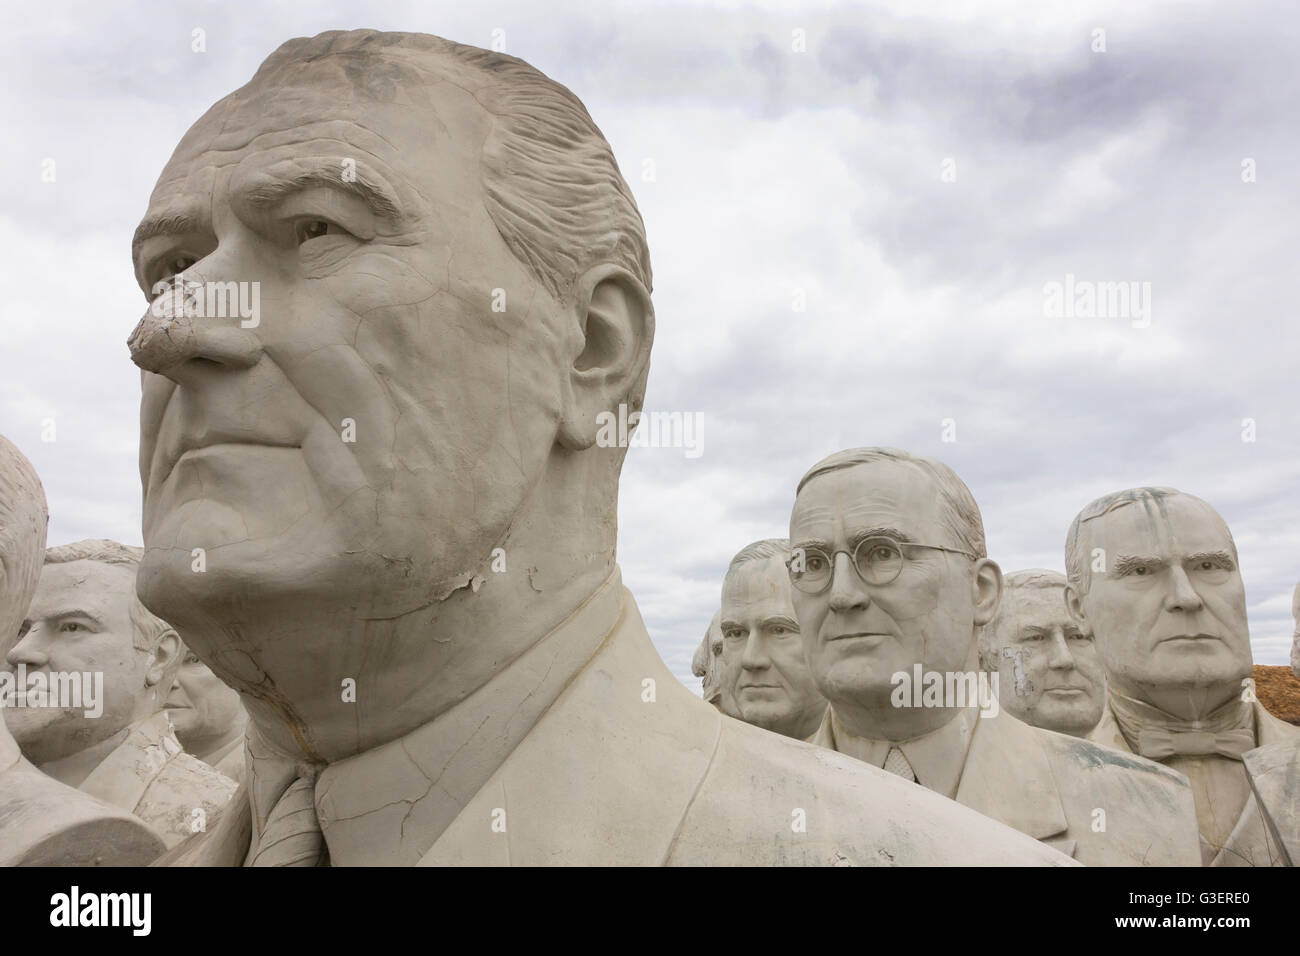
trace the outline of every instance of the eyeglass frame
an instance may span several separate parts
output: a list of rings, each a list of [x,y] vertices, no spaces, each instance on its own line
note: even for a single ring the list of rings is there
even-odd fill
[[[785,562],[792,586],[802,593],[813,595],[824,593],[831,587],[835,574],[837,556],[842,553],[849,557],[851,566],[863,584],[874,587],[879,587],[891,584],[901,575],[904,565],[910,561],[904,550],[905,546],[959,554],[974,560],[979,560],[979,556],[964,550],[909,541],[901,541],[888,535],[870,535],[859,540],[851,553],[844,549],[838,549],[829,554],[819,547],[804,548],[800,547],[792,548],[791,557]],[[857,565],[856,554],[863,545],[874,541],[885,541],[893,546],[902,559],[897,572],[888,580],[880,582],[867,581]],[[820,588],[810,591],[799,586],[795,579],[792,565],[795,551],[802,551],[805,557],[811,550],[828,558],[829,573],[825,584]]]

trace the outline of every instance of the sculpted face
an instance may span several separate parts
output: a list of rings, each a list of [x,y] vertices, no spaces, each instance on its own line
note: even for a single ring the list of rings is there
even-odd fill
[[[1099,547],[1105,555],[1105,572],[1091,571],[1087,594],[1072,599],[1096,637],[1097,647],[1109,681],[1124,695],[1150,701],[1152,693],[1172,692],[1176,697],[1214,687],[1220,703],[1240,692],[1240,681],[1251,674],[1252,663],[1244,589],[1228,527],[1209,505],[1190,496],[1178,495],[1122,506],[1085,523],[1088,562]]]
[[[861,539],[888,533],[899,540],[959,549],[940,520],[943,506],[933,482],[922,469],[906,462],[884,461],[851,466],[814,477],[798,494],[790,522],[791,549],[817,547],[834,556],[834,576],[829,588],[819,594],[792,591],[809,665],[820,690],[833,702],[888,705],[893,673],[910,673],[917,662],[927,671],[958,672],[971,669],[976,626],[987,622],[996,608],[1001,576],[992,581],[997,565],[944,551],[905,548],[906,560],[897,578],[881,586],[864,583],[847,555]]]
[[[375,102],[360,75],[345,75],[336,60],[296,66],[278,82],[219,103],[189,131],[159,179],[144,224],[191,222],[190,228],[167,227],[136,250],[137,278],[146,291],[184,264],[187,280],[259,282],[261,316],[255,329],[221,319],[199,319],[190,359],[144,378],[141,461],[149,596],[161,602],[166,581],[192,582],[190,549],[223,550],[208,565],[206,592],[215,590],[212,576],[260,582],[258,590],[346,595],[373,614],[399,614],[447,590],[487,555],[551,447],[558,413],[556,334],[542,321],[492,313],[493,288],[503,288],[526,303],[537,285],[505,247],[481,204],[477,148],[491,120],[467,93],[444,81],[416,77],[426,102]],[[355,159],[356,182],[344,181],[340,157]]]
[[[190,652],[178,672],[165,704],[180,742],[191,753],[203,754],[209,746],[226,738],[243,722],[243,713],[238,693],[218,679],[207,666]]]
[[[134,648],[135,628],[131,615],[135,576],[133,566],[83,560],[44,566],[28,615],[31,627],[6,656],[11,671],[24,662],[28,673],[103,673],[103,711],[99,717],[87,716],[84,708],[17,707],[4,709],[6,723],[26,755],[38,764],[72,755],[108,738],[151,713],[152,686],[158,681],[154,654]]]
[[[385,665],[358,649],[340,647],[337,634],[311,632],[276,644],[252,634],[264,616],[291,617],[290,608],[344,607],[348,618],[390,619],[441,599],[482,569],[552,452],[560,413],[563,340],[552,319],[553,301],[505,245],[483,207],[478,150],[492,120],[468,93],[451,83],[390,63],[382,69],[402,80],[396,100],[379,101],[344,56],[290,65],[264,83],[221,101],[189,131],[163,172],[148,208],[136,257],[137,278],[145,291],[183,266],[186,280],[260,283],[258,326],[241,329],[239,319],[197,318],[179,361],[143,375],[141,449],[146,557],[140,578],[140,596],[229,681],[263,695],[290,684],[303,656],[319,655],[332,682],[316,691],[338,697],[333,676]],[[410,683],[436,673],[449,648],[423,638],[386,655],[391,672],[376,677],[399,700]],[[208,636],[213,621],[235,622],[216,647]],[[355,160],[356,182],[343,179],[342,159]],[[494,290],[504,289],[507,312],[493,312]],[[195,548],[206,554],[206,569],[195,572]],[[271,705],[283,711],[292,705],[282,696]]]
[[[792,602],[788,572],[781,558],[771,557],[747,562],[728,574],[723,584],[721,622],[724,667],[722,682],[729,692],[741,720],[801,740],[815,732],[827,705],[809,671]]]
[[[999,700],[1009,713],[1034,726],[1078,736],[1086,734],[1099,722],[1105,702],[1105,675],[1092,637],[1083,632],[1067,611],[1062,587],[1014,587],[1005,589],[996,622],[995,646],[998,654]]]

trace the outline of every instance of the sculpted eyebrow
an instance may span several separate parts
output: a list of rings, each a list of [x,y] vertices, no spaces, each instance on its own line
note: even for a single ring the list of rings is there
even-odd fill
[[[862,541],[871,537],[889,537],[901,543],[906,543],[914,540],[912,536],[900,530],[890,527],[877,527],[862,530],[854,534],[850,540],[850,546],[854,547]]]
[[[364,200],[371,210],[391,221],[397,221],[401,216],[396,199],[389,193],[388,189],[377,181],[366,179],[360,169],[356,170],[356,178],[351,181],[343,180],[338,171],[330,167],[318,167],[308,169],[290,178],[261,183],[246,192],[243,196],[244,200],[254,206],[265,206],[273,204],[294,193],[311,188],[327,188],[349,192]]]
[[[799,630],[799,624],[794,620],[785,616],[776,616],[765,619],[762,623],[765,628],[777,626],[784,626],[792,630]]]
[[[1120,555],[1113,564],[1111,570],[1114,575],[1124,575],[1141,566],[1150,566],[1163,567],[1165,563],[1162,559],[1148,555]]]
[[[138,255],[139,247],[147,240],[159,235],[175,235],[202,231],[206,227],[197,217],[186,214],[173,214],[149,218],[142,221],[135,231],[132,242],[132,252],[133,258]]]
[[[1222,550],[1214,550],[1212,551],[1198,552],[1188,556],[1186,560],[1193,563],[1208,560],[1231,566],[1233,562],[1231,555],[1227,552]]]

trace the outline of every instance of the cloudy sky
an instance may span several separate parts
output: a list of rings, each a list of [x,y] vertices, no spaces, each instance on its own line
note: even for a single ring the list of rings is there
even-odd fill
[[[1006,569],[1063,566],[1062,541],[1072,515],[1094,496],[1135,484],[1168,484],[1207,498],[1227,518],[1240,548],[1257,663],[1285,663],[1291,638],[1290,593],[1300,574],[1300,349],[1293,344],[1300,223],[1297,16],[1289,3],[700,3],[424,2],[310,3],[47,3],[7,11],[0,41],[7,148],[0,152],[4,299],[0,429],[36,463],[50,498],[52,544],[93,536],[139,543],[138,376],[123,343],[144,309],[130,269],[129,241],[157,176],[185,129],[287,38],[356,27],[427,32],[486,47],[496,41],[577,92],[613,146],[645,217],[654,266],[657,327],[648,407],[701,416],[702,455],[671,448],[633,449],[623,473],[619,560],[661,654],[691,687],[690,657],[718,603],[721,576],[731,555],[750,540],[785,535],[796,479],[819,457],[845,447],[883,443],[942,458],[966,480],[982,508],[991,556]],[[1138,283],[1144,312],[1097,317],[1050,315],[1045,287],[1073,281]]]

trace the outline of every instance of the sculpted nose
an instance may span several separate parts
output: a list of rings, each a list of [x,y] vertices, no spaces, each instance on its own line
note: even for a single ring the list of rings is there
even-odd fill
[[[741,658],[741,666],[748,670],[760,669],[768,665],[769,661],[759,631],[756,629],[751,631],[745,643],[744,651]]]
[[[1067,644],[1066,637],[1062,629],[1056,627],[1051,634],[1048,650],[1048,662],[1050,667],[1054,669],[1070,669],[1074,667],[1074,661]]]
[[[49,658],[41,642],[36,636],[36,628],[34,628],[10,649],[6,656],[6,660],[9,665],[16,667],[20,662],[31,667],[44,667],[48,662]]]
[[[255,365],[262,353],[261,341],[255,333],[241,325],[245,321],[237,313],[230,317],[204,315],[202,306],[196,310],[187,308],[179,296],[165,292],[153,301],[129,338],[128,344],[133,362],[146,371],[164,375],[182,384],[183,371],[189,363],[199,359],[231,368],[247,368]]]
[[[829,602],[831,610],[839,612],[864,609],[870,605],[870,599],[862,582],[849,556],[841,552],[833,559],[835,563]]]
[[[1166,609],[1172,611],[1195,612],[1202,609],[1203,603],[1183,568],[1176,563],[1171,570],[1170,588],[1166,598]]]

